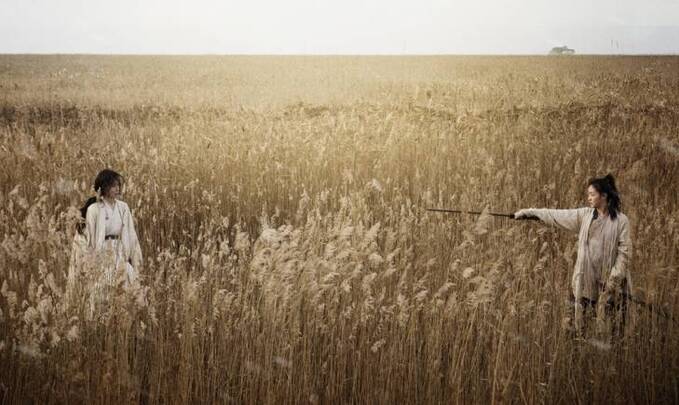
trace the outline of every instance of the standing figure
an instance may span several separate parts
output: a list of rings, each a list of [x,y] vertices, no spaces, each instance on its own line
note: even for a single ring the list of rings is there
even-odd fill
[[[136,282],[142,262],[142,255],[131,211],[126,203],[118,199],[121,192],[123,180],[121,175],[112,170],[106,169],[97,174],[94,184],[94,188],[97,193],[97,200],[87,208],[85,226],[85,233],[87,241],[87,250],[95,254],[101,262],[101,274],[97,275],[91,298],[91,310],[96,311],[95,308],[98,304],[107,300],[110,290],[121,281],[126,285]]]
[[[617,335],[623,332],[627,315],[627,300],[631,295],[632,284],[629,268],[632,251],[628,217],[621,212],[621,200],[612,174],[603,177],[590,179],[587,184],[587,192],[588,208],[566,209],[521,209],[514,214],[515,218],[536,217],[547,225],[557,227],[574,232],[579,234],[577,258],[571,284],[575,311],[574,317],[576,330],[580,333],[584,332],[586,322],[596,313],[597,320],[613,319],[613,334]]]

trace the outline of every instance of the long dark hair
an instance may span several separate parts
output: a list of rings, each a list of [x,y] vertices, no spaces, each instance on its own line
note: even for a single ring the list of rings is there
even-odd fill
[[[118,173],[112,170],[108,169],[103,169],[96,177],[94,183],[94,190],[102,196],[106,195],[111,187],[116,183],[122,188],[123,182],[123,177]]]
[[[595,190],[601,194],[605,194],[607,199],[608,211],[612,219],[616,219],[621,207],[621,199],[618,191],[616,187],[613,175],[609,173],[605,176],[600,178],[591,178],[588,182],[588,187],[591,185]]]
[[[81,216],[83,220],[83,221],[78,222],[76,225],[76,229],[78,233],[83,234],[86,224],[84,220],[86,219],[87,211],[90,205],[91,205],[97,201],[97,197],[91,197],[86,200],[84,204],[80,209]]]

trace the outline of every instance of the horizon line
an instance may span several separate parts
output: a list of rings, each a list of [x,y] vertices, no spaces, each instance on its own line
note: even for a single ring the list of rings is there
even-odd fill
[[[363,56],[370,57],[380,56],[391,57],[423,56],[427,57],[440,56],[544,56],[560,57],[565,58],[583,56],[679,56],[679,51],[674,53],[577,53],[565,55],[552,55],[548,52],[542,53],[99,53],[77,52],[58,52],[50,53],[28,52],[22,53],[4,52],[0,52],[0,56],[183,56],[250,56],[273,57],[317,57],[321,56],[340,57],[359,57]]]

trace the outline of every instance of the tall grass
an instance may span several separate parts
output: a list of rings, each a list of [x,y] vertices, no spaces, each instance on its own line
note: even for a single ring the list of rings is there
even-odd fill
[[[624,339],[612,342],[592,329],[586,339],[573,339],[564,325],[572,310],[567,301],[577,237],[533,223],[428,213],[425,207],[440,206],[508,212],[527,207],[582,207],[587,178],[611,172],[618,178],[625,213],[630,217],[634,249],[631,267],[636,296],[679,315],[678,286],[679,79],[677,58],[390,58],[251,58],[51,57],[0,56],[0,236],[0,403],[508,403],[679,403],[679,337],[677,324],[635,305]],[[94,175],[107,166],[126,176],[124,199],[133,209],[145,257],[141,286],[118,289],[98,319],[87,319],[88,278],[96,274],[96,262],[86,265],[76,300],[64,300],[70,248],[80,204],[89,196]]]

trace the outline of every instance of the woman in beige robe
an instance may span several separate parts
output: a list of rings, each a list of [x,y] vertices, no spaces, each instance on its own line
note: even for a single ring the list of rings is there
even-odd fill
[[[601,178],[594,178],[589,181],[587,191],[589,207],[573,209],[540,209],[532,208],[519,210],[513,215],[516,219],[536,217],[546,224],[575,232],[579,234],[577,257],[571,284],[575,307],[575,325],[578,331],[583,331],[585,310],[595,309],[600,320],[605,313],[611,314],[614,309],[622,310],[621,319],[614,332],[618,333],[623,326],[626,315],[626,297],[631,296],[632,282],[629,267],[632,251],[629,220],[620,210],[620,198],[611,174]]]

